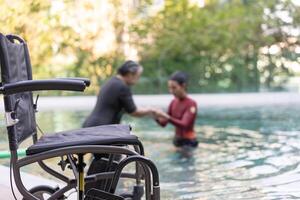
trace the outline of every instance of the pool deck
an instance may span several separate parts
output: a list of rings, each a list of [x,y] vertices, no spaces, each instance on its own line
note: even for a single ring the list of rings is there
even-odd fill
[[[228,108],[237,107],[269,106],[288,105],[293,104],[300,105],[300,93],[294,92],[263,92],[261,93],[244,93],[210,94],[190,94],[189,96],[194,99],[197,103],[199,108],[208,108],[221,107],[223,108],[230,107]],[[40,97],[38,105],[41,111],[46,110],[75,110],[73,109],[88,111],[92,110],[96,102],[96,96],[72,96],[66,97]],[[133,95],[134,100],[139,107],[154,107],[167,108],[167,107],[173,98],[173,96],[169,94],[162,95]]]
[[[0,193],[1,195],[6,197],[7,200],[14,200],[12,193],[10,189],[10,188],[5,185],[0,184]],[[17,199],[21,199],[21,195],[19,194],[16,195]]]
[[[1,196],[0,199],[11,200],[15,200],[12,194],[10,186],[10,180],[9,176],[10,174],[10,170],[8,167],[0,165],[0,175],[1,173],[0,180],[0,192]],[[21,175],[24,181],[24,184],[29,188],[42,184],[45,185],[57,186],[58,184],[53,181],[36,176],[26,173],[22,172]],[[14,186],[14,191],[16,195],[17,199],[22,199],[22,197],[20,193],[18,191],[15,185]]]
[[[260,93],[237,93],[215,94],[190,94],[189,96],[194,99],[197,103],[199,108],[223,107],[244,107],[263,106],[286,105],[293,104],[300,105],[300,93],[294,92],[262,92]],[[90,111],[94,106],[96,102],[96,96],[44,96],[39,98],[38,105],[38,110],[42,111],[65,110],[77,110]],[[135,101],[137,106],[144,107],[157,107],[166,108],[174,97],[168,93],[163,95],[133,95]],[[3,112],[3,103],[1,98],[0,101],[0,111]]]

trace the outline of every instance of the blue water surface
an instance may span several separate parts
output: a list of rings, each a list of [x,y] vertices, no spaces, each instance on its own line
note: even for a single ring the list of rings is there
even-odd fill
[[[265,199],[271,200],[284,199],[300,199],[300,150],[300,108],[296,105],[286,105],[283,106],[243,107],[221,108],[200,108],[196,125],[196,130],[199,141],[199,147],[192,152],[177,151],[172,145],[173,127],[160,128],[151,118],[138,119],[126,116],[122,122],[132,125],[134,133],[139,136],[145,147],[146,155],[156,163],[160,174],[162,199],[201,199],[205,200]],[[44,132],[51,132],[79,128],[90,111],[50,111],[38,113],[37,118],[40,126]],[[0,149],[7,149],[7,139],[3,127],[0,136]]]

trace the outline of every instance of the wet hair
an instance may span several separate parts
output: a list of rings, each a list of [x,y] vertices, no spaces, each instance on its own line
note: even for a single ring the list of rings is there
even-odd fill
[[[170,76],[169,80],[171,80],[175,81],[180,85],[187,84],[188,80],[188,75],[185,73],[181,71],[177,71],[175,72]]]
[[[123,76],[129,74],[129,73],[133,73],[133,74],[137,73],[140,68],[142,68],[142,66],[135,62],[130,60],[129,60],[124,63],[118,68],[117,73]]]

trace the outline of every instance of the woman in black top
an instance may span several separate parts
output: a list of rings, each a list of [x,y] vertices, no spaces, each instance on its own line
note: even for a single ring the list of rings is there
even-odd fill
[[[149,115],[157,115],[157,110],[153,109],[137,108],[133,100],[131,91],[130,87],[138,82],[143,70],[142,66],[132,61],[126,61],[123,65],[119,67],[118,74],[105,83],[101,89],[97,99],[97,102],[91,114],[88,116],[83,125],[83,127],[89,127],[101,125],[116,124],[120,123],[123,113],[126,112],[133,116],[138,117]],[[87,173],[88,175],[102,172],[106,171],[107,167],[107,159],[102,158],[108,158],[108,154],[94,154],[94,159],[91,164]],[[91,188],[104,189],[105,185],[105,181],[100,181],[93,183],[87,183],[85,190],[87,191]],[[119,160],[121,156],[115,156],[115,160]]]
[[[137,108],[133,100],[131,91],[130,86],[131,86],[137,83],[142,73],[143,69],[140,65],[135,62],[131,61],[127,61],[122,65],[118,68],[118,74],[105,83],[101,89],[97,99],[97,102],[92,112],[84,122],[83,127],[88,127],[102,125],[112,124],[116,124],[120,123],[123,113],[126,112],[135,117],[140,117],[154,114],[155,110],[151,109]]]

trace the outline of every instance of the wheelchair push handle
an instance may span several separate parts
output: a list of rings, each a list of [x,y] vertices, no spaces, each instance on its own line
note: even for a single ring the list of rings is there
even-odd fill
[[[69,78],[59,78],[57,79],[68,80],[72,80],[83,81],[87,87],[89,87],[91,82],[88,78],[76,77],[71,77]]]
[[[84,80],[68,79],[51,79],[47,80],[33,80],[21,81],[14,83],[9,83],[5,84],[0,87],[0,93],[6,95],[14,94],[22,92],[34,91],[49,90],[56,90],[77,91],[84,91],[87,86],[86,82]]]

